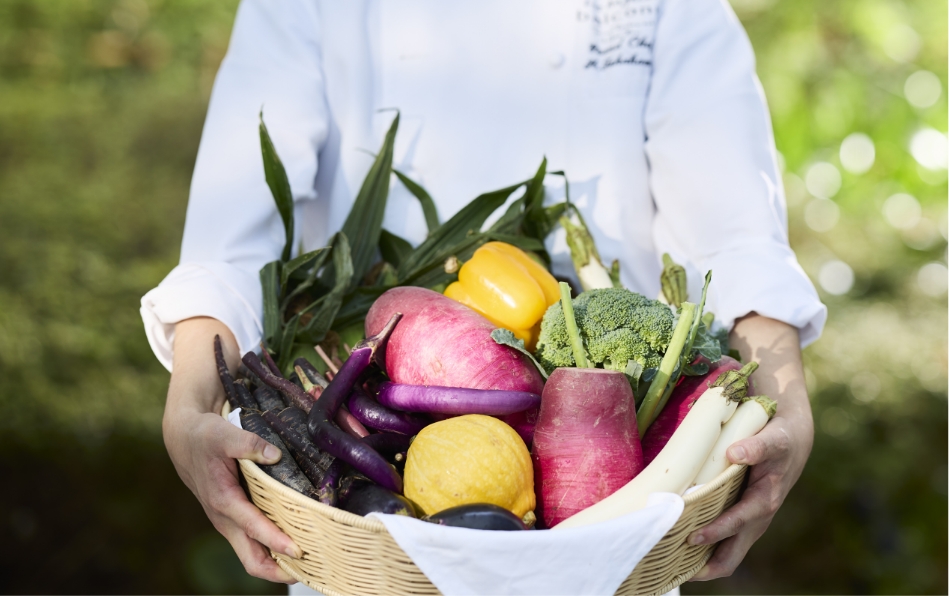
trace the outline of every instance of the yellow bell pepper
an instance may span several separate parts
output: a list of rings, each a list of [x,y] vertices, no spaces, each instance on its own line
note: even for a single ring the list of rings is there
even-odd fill
[[[541,320],[548,307],[560,299],[558,283],[546,269],[517,247],[503,242],[489,242],[478,249],[469,261],[460,268],[458,281],[449,285],[443,294],[477,311],[499,327],[509,329],[531,349],[536,341],[539,331]]]

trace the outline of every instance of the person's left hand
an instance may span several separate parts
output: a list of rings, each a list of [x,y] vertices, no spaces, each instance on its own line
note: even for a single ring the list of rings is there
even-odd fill
[[[703,581],[730,576],[741,562],[751,547],[763,534],[801,474],[810,453],[813,441],[813,421],[804,381],[796,330],[776,321],[755,315],[738,323],[732,337],[733,344],[738,344],[745,362],[751,359],[760,362],[760,367],[753,376],[757,394],[763,394],[776,399],[779,405],[776,414],[763,430],[753,437],[735,443],[726,451],[730,462],[751,465],[748,485],[740,500],[709,525],[693,532],[687,541],[694,545],[719,543],[713,556],[691,581]]]

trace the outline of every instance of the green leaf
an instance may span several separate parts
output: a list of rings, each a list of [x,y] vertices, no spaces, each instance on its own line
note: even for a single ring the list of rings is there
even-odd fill
[[[421,206],[428,230],[429,234],[433,233],[440,225],[436,206],[432,198],[426,190],[420,185],[409,178],[399,170],[393,169],[393,171],[406,188],[417,198]]]
[[[525,234],[537,238],[544,238],[546,234],[541,235],[541,230],[539,224],[543,219],[544,180],[546,176],[547,159],[544,157],[534,177],[528,182],[524,197],[525,201],[524,209],[525,213],[525,217],[522,226]]]
[[[349,214],[341,229],[347,238],[356,241],[352,246],[352,267],[351,286],[355,287],[370,269],[379,243],[392,170],[393,149],[395,138],[398,128],[400,116],[398,111],[387,133],[381,149],[365,178]]]
[[[317,343],[325,337],[327,331],[331,328],[342,303],[345,294],[354,276],[354,269],[348,240],[346,235],[341,232],[337,234],[332,253],[333,259],[333,265],[332,269],[335,279],[332,289],[299,314],[300,320],[304,321],[304,313],[313,315],[296,334],[296,340]]]
[[[284,225],[286,239],[281,258],[284,263],[290,259],[294,232],[294,205],[292,193],[285,169],[275,149],[263,119],[263,110],[261,110],[259,130],[260,142],[266,181],[270,189]]]
[[[279,282],[281,261],[273,261],[265,265],[260,271],[263,299],[263,313],[264,341],[268,348],[273,347],[274,338],[280,334],[282,321],[279,307],[280,297],[280,287]]]
[[[308,271],[316,262],[325,259],[325,254],[329,249],[329,247],[323,247],[303,254],[291,260],[284,265],[281,272],[281,286],[284,292],[286,292],[288,282],[292,274],[298,270]]]
[[[280,370],[286,370],[289,360],[293,352],[293,345],[300,319],[299,315],[295,315],[287,324],[280,344],[280,348],[278,352],[278,359],[277,363]]]
[[[539,363],[529,351],[525,348],[524,341],[516,337],[512,331],[502,328],[497,328],[490,333],[492,338],[497,344],[510,347],[520,352],[528,357],[545,379],[547,379],[548,375],[544,368]]]
[[[333,324],[333,328],[342,329],[364,320],[367,312],[374,302],[389,287],[359,287],[353,292],[349,294],[345,297],[342,305],[337,314]]]
[[[308,273],[304,279],[285,295],[280,307],[281,311],[285,312],[287,308],[294,299],[313,286],[316,282],[328,257],[332,254],[333,246],[338,242],[338,232],[331,240],[329,246],[307,254],[312,254],[318,252],[309,267]],[[307,255],[303,255],[286,264],[288,266],[295,261]],[[290,278],[292,276],[288,276],[288,283]]]
[[[383,260],[398,268],[405,259],[407,259],[414,249],[409,242],[387,230],[383,229],[380,234],[379,247]]]
[[[477,234],[488,217],[504,204],[513,192],[525,184],[521,183],[480,195],[474,199],[428,237],[399,267],[400,282],[404,284],[407,278],[417,274],[419,270],[430,267],[447,248],[458,244],[471,234]]]

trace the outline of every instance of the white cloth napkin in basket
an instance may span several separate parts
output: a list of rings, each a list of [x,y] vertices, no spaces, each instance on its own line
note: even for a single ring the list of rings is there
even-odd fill
[[[406,517],[374,513],[369,515],[381,520],[397,543],[437,588],[447,596],[492,594],[497,595],[538,595],[613,594],[641,560],[678,520],[684,508],[683,498],[671,493],[655,493],[649,497],[647,508],[605,523],[557,531],[484,531],[442,526]]]

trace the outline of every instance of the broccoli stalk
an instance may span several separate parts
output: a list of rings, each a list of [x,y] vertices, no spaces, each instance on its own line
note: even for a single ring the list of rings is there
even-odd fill
[[[591,367],[587,360],[574,313],[571,296],[571,292],[569,284],[565,282],[560,282],[559,284],[563,311],[567,333],[569,337],[573,353],[574,359],[578,368],[587,368]]]
[[[661,289],[660,300],[676,308],[688,299],[687,292],[687,279],[684,267],[674,262],[668,253],[662,255],[663,265],[663,270],[660,277]]]
[[[644,435],[646,430],[655,419],[659,412],[659,403],[665,392],[666,386],[679,365],[680,357],[691,334],[692,325],[696,310],[696,305],[688,302],[683,302],[680,307],[679,318],[674,329],[672,338],[667,348],[655,377],[637,412],[637,420],[640,437]]]

